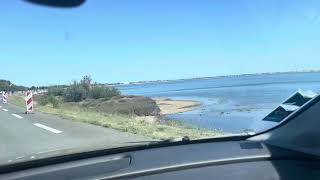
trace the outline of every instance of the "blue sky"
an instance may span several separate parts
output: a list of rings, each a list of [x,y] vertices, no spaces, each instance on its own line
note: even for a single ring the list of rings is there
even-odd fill
[[[103,83],[148,80],[190,78],[195,77],[250,73],[289,71],[312,69],[320,69],[320,1],[313,1],[259,0],[255,1],[231,0],[218,1],[210,0],[125,0],[112,1],[108,0],[89,0],[82,7],[74,9],[57,9],[31,5],[19,0],[0,1],[0,61],[2,65],[0,79],[8,79],[15,83],[29,86],[39,85],[67,84],[73,80],[79,80],[83,75],[90,74],[95,81]]]

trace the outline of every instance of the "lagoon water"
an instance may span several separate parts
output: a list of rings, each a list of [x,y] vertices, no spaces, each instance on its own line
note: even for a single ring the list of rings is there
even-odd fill
[[[278,123],[262,121],[262,118],[288,97],[298,90],[311,90],[320,94],[320,72],[309,72],[307,73],[287,73],[252,75],[225,77],[218,77],[202,79],[195,79],[135,85],[127,85],[119,87],[122,93],[126,95],[140,95],[152,97],[164,97],[174,99],[191,100],[200,101],[203,105],[192,111],[178,114],[168,115],[168,118],[184,121],[194,126],[204,128],[218,130],[225,132],[236,133],[240,133],[247,129],[253,130],[256,132],[264,130]]]

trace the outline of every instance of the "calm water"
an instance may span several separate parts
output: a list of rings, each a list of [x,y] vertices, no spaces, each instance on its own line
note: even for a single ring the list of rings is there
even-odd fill
[[[139,85],[129,85],[120,87],[123,94],[129,95],[140,95],[152,97],[166,97],[174,99],[193,100],[202,102],[202,106],[192,111],[167,116],[170,118],[184,121],[195,126],[235,133],[243,132],[246,129],[252,129],[257,132],[275,125],[275,123],[262,121],[260,120],[280,103],[297,90],[312,90],[320,94],[320,73],[287,73],[285,74],[255,75],[249,76],[225,77],[191,80],[186,80],[163,83],[159,83]]]

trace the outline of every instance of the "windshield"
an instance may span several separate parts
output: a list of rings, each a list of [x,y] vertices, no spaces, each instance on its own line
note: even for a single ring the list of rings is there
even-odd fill
[[[48,7],[18,0],[0,1],[1,68],[0,79],[0,164],[12,163],[67,153],[128,146],[184,137],[190,140],[215,137],[255,134],[275,127],[317,95],[320,91],[320,35],[320,1],[248,1],[244,0],[234,1],[163,0],[159,1],[137,0],[100,1],[88,0],[79,7],[69,8]]]

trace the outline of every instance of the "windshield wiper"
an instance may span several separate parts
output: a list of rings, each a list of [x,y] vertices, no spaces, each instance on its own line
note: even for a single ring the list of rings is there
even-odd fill
[[[126,142],[124,143],[137,144],[145,144],[149,145],[158,144],[167,144],[179,142],[189,142],[191,141],[189,137],[188,136],[184,136],[182,137],[169,139],[161,140],[154,140],[138,141]]]

